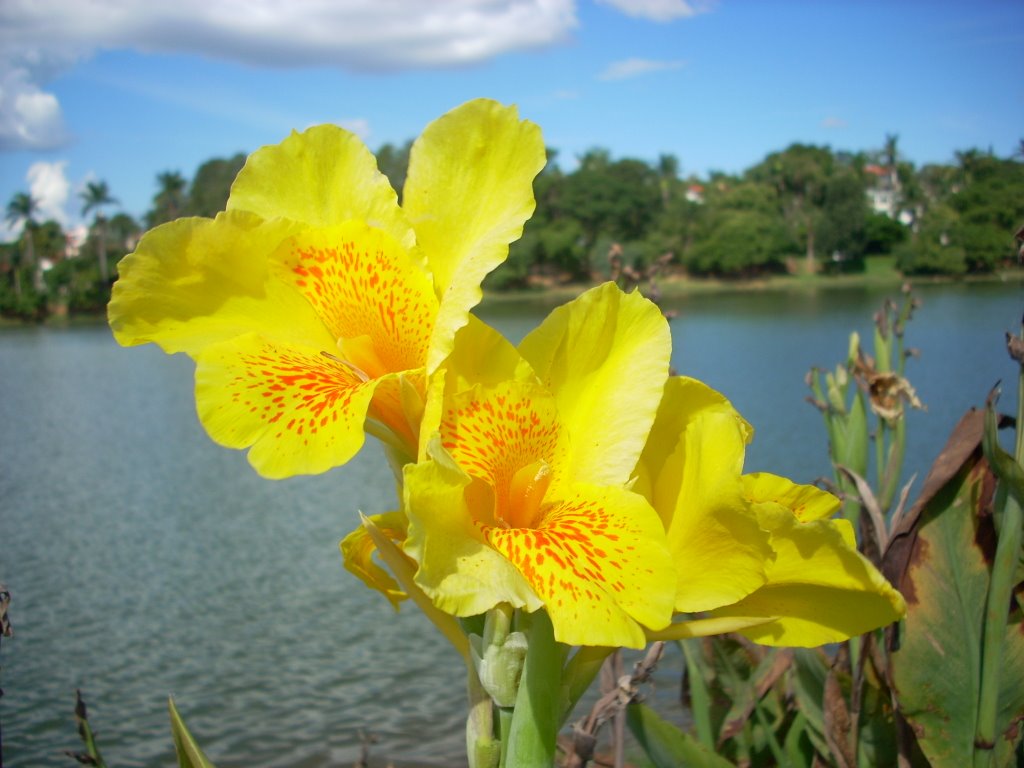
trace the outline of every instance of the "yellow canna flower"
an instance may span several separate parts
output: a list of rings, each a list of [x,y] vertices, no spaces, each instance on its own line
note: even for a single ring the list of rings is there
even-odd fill
[[[711,619],[741,618],[749,623],[734,630],[766,645],[814,646],[845,639],[896,621],[906,612],[902,597],[857,550],[852,530],[845,520],[831,520],[840,503],[833,495],[767,473],[742,475],[744,448],[753,431],[723,396],[694,379],[675,377],[668,381],[658,416],[638,467],[637,489],[647,496],[663,519],[678,576],[675,610],[684,613],[707,611]],[[671,636],[672,628],[657,636]],[[673,625],[685,633],[685,625]]]
[[[776,558],[768,565],[765,584],[740,601],[711,612],[716,616],[771,616],[775,619],[740,631],[751,639],[766,645],[793,646],[815,646],[840,641],[895,622],[906,614],[904,598],[858,550],[853,528],[846,519],[828,519],[838,511],[840,503],[835,497],[812,486],[797,485],[782,477],[761,473],[744,475],[742,479],[745,494],[763,529],[768,530]]]
[[[227,447],[250,448],[249,460],[259,473],[274,478],[325,471],[348,461],[364,443],[364,427],[404,454],[416,454],[427,377],[450,353],[454,336],[481,297],[480,280],[503,260],[534,208],[532,181],[546,160],[538,127],[519,119],[515,109],[479,99],[461,106],[429,125],[412,149],[402,205],[371,154],[355,135],[335,126],[317,126],[253,153],[234,183],[226,210],[214,219],[181,219],[150,231],[121,263],[107,315],[117,341],[125,346],[154,342],[170,353],[184,351],[196,360],[196,409],[211,438]]]
[[[530,611],[546,609],[558,641],[569,644],[642,647],[646,641],[643,627],[663,628],[671,617],[675,578],[661,522],[647,500],[628,489],[629,476],[653,422],[671,351],[667,325],[657,308],[637,294],[626,295],[608,283],[556,311],[519,346],[528,368],[508,349],[492,358],[503,361],[497,369],[469,372],[455,367],[468,349],[501,348],[496,333],[477,323],[460,331],[436,413],[436,426],[419,463],[405,466],[404,506],[409,522],[404,552],[419,565],[414,581],[442,611],[458,616],[478,615],[502,603]]]

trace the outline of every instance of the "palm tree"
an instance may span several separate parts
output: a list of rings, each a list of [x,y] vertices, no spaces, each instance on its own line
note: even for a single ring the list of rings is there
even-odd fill
[[[79,194],[83,201],[82,215],[86,216],[89,212],[95,209],[96,213],[94,225],[97,233],[100,277],[104,283],[109,281],[106,247],[107,223],[102,211],[103,206],[116,204],[118,201],[110,195],[109,187],[105,181],[87,182],[86,188]]]
[[[661,154],[658,159],[657,170],[663,205],[667,206],[673,187],[678,180],[680,166],[678,158],[674,155],[670,154]]]
[[[21,263],[14,265],[14,289],[16,297],[21,298],[20,269],[26,265],[34,265],[34,250],[32,234],[35,224],[35,216],[39,209],[39,200],[33,197],[29,193],[19,192],[14,195],[8,204],[6,211],[6,220],[13,228],[22,223],[22,256]]]
[[[148,216],[151,227],[180,217],[185,204],[185,189],[187,185],[186,179],[177,171],[165,171],[157,175],[158,191],[154,198],[154,208]]]

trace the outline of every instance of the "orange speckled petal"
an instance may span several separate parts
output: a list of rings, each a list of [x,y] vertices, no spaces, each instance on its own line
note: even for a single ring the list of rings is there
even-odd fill
[[[275,255],[275,270],[279,278],[306,297],[331,335],[340,342],[337,353],[372,378],[424,366],[437,310],[437,303],[429,278],[400,245],[385,233],[356,220],[335,227],[307,230],[285,242]]]
[[[528,524],[533,521],[524,519],[529,513],[509,495],[513,478],[518,470],[541,461],[558,474],[563,452],[560,442],[564,435],[559,425],[553,397],[540,385],[508,381],[491,388],[479,386],[455,396],[442,418],[440,434],[443,447],[466,473],[485,481],[493,488],[496,505],[494,514],[512,524]],[[482,522],[493,522],[489,510],[474,510],[474,518]]]
[[[675,590],[675,573],[658,516],[642,497],[623,489],[578,485],[571,496],[546,508],[541,522],[535,529],[486,527],[482,530],[489,543],[514,564],[545,605],[554,627],[556,639],[566,644],[640,648],[647,642],[642,625],[652,629],[663,629],[670,621]]]
[[[409,523],[408,536],[403,549],[419,565],[414,580],[440,610],[461,617],[480,614],[504,602],[532,613],[543,606],[523,577],[507,559],[487,544],[467,505],[464,492],[471,479],[451,462],[435,439],[430,445],[429,454],[439,458],[405,466],[403,489],[406,513]]]
[[[213,440],[225,446],[239,449],[251,446],[249,461],[261,475],[271,478],[320,473],[347,462],[364,443],[363,424],[376,382],[365,382],[349,367],[314,348],[277,345],[250,333],[209,349],[196,356],[196,401],[200,419]]]

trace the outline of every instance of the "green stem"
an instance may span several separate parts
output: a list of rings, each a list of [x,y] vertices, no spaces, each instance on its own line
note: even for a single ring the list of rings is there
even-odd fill
[[[495,741],[493,716],[494,708],[490,697],[481,685],[475,670],[471,667],[468,671],[467,685],[469,704],[469,710],[466,727],[466,741],[467,757],[470,768],[495,768],[501,764],[499,755],[504,754],[504,745]]]
[[[529,644],[508,739],[508,749],[505,765],[511,768],[529,767],[546,768],[554,765],[557,733],[560,725],[561,705],[560,696],[563,666],[567,648],[554,639],[553,630],[549,616],[542,610],[530,615]]]
[[[992,748],[995,744],[998,697],[1002,671],[1001,666],[1013,581],[1013,575],[1018,562],[1022,539],[1021,533],[1024,517],[1020,506],[1014,497],[1008,494],[1002,520],[987,602],[983,636],[981,682],[975,744],[975,765],[990,765],[992,756]]]
[[[993,765],[1002,660],[1011,596],[1014,584],[1014,577],[1019,561],[1024,523],[1024,512],[1013,493],[1004,493],[1005,503],[1001,518],[986,606],[985,622],[983,627],[980,688],[975,737],[974,765],[978,768]],[[1017,424],[1016,429],[1015,460],[1020,464],[1022,453],[1021,431],[1024,423],[1024,365],[1019,378]],[[988,431],[995,432],[995,417],[990,405]]]

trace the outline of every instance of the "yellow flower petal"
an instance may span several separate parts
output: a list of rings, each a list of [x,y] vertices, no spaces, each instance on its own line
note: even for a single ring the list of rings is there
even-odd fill
[[[301,342],[333,350],[334,341],[327,335],[317,315],[300,294],[270,277],[269,258],[281,243],[296,232],[295,227],[283,221],[265,222],[249,214],[227,213],[215,219],[183,219],[160,226],[143,236],[135,251],[119,263],[120,278],[114,286],[108,310],[109,323],[118,342],[127,346],[155,341],[168,353],[183,351],[193,355],[205,347],[244,333],[260,333],[281,342]]]
[[[518,348],[544,384],[555,394],[558,411],[572,438],[572,455],[569,474],[575,481],[606,485],[621,485],[629,479],[654,421],[668,369],[671,341],[667,323],[657,307],[637,293],[625,294],[610,282],[591,290],[551,313],[539,328],[527,335]]]
[[[505,381],[528,382],[537,380],[532,370],[513,345],[501,334],[471,314],[468,323],[457,332],[454,346],[451,353],[445,362],[445,368],[435,373],[428,388],[421,427],[420,458],[426,458],[426,448],[430,438],[439,428],[446,398],[450,401],[456,394],[480,385],[491,387]]]
[[[764,532],[742,495],[741,476],[745,444],[750,434],[749,427],[721,396],[695,380],[674,377],[667,382],[661,406],[641,461],[648,495],[665,525],[678,576],[675,610],[686,613],[702,611],[737,601],[765,583],[766,564],[774,555]]]
[[[476,515],[477,522],[515,527],[529,527],[535,524],[543,492],[529,506],[516,491],[515,481],[522,471],[541,465],[557,477],[564,469],[566,435],[559,422],[553,398],[539,385],[505,382],[487,390],[479,385],[454,397],[441,422],[440,435],[442,446],[465,473],[486,483],[490,490],[490,507]],[[545,490],[554,478],[545,478]]]
[[[337,344],[332,350],[373,378],[389,373],[418,368],[424,366],[437,307],[429,279],[399,244],[382,232],[356,220],[325,229],[308,229],[283,243],[275,255],[275,271],[280,281],[293,286],[310,303]]]
[[[641,648],[647,643],[641,624],[659,630],[670,621],[674,592],[670,578],[672,568],[659,519],[643,498],[623,489],[578,485],[571,496],[549,504],[533,528],[482,527],[485,538],[516,567],[544,603],[553,625],[556,640],[567,644]]]
[[[742,435],[742,445],[749,444],[753,438],[754,430],[723,395],[697,379],[681,376],[672,376],[665,385],[665,391],[642,455],[642,468],[648,477],[660,475],[663,463],[675,450],[680,438],[690,421],[703,412],[714,410],[731,414],[736,420]]]
[[[271,478],[322,472],[347,462],[364,443],[363,423],[374,392],[375,382],[364,382],[350,367],[312,347],[277,345],[251,333],[212,347],[196,355],[196,402],[200,419],[213,440],[224,446],[241,449],[251,446],[249,461],[261,475]]]
[[[457,650],[470,670],[472,664],[468,637],[459,624],[450,614],[439,611],[429,598],[414,582],[415,565],[396,543],[392,536],[379,529],[372,520],[360,514],[362,524],[377,549],[378,554],[394,575],[398,583],[424,614]]]
[[[405,467],[404,480],[405,505],[410,530],[403,550],[420,566],[414,580],[441,610],[456,616],[470,616],[484,613],[502,602],[532,612],[542,607],[542,603],[510,561],[488,544],[474,520],[466,503],[465,491],[472,479],[443,456],[444,450],[437,444],[431,452],[439,459]]]
[[[355,135],[335,125],[319,125],[300,133],[294,132],[280,144],[262,147],[251,155],[232,186],[226,209],[249,211],[269,220],[281,217],[315,227],[327,227],[351,220],[360,220],[389,234],[391,238],[409,249],[414,243],[413,234],[397,203],[397,196],[386,177],[378,171],[375,158]]]
[[[851,544],[852,533],[846,521],[814,520],[802,523],[787,509],[771,502],[755,506],[761,524],[771,532],[771,543],[778,556],[769,568],[767,584],[735,604],[715,610],[714,616],[777,616],[775,621],[740,631],[750,639],[766,645],[813,646],[840,641],[896,621],[906,612],[903,598]]]
[[[744,495],[753,503],[774,503],[782,506],[791,511],[798,521],[803,522],[829,518],[839,511],[841,503],[837,497],[813,486],[796,484],[786,478],[767,473],[751,473],[743,476]]]
[[[507,258],[509,244],[521,236],[523,225],[535,209],[532,182],[546,162],[545,148],[538,126],[519,119],[515,107],[505,107],[493,101],[478,99],[464,104],[430,124],[412,147],[408,174],[403,191],[403,209],[416,230],[416,240],[434,276],[435,288],[441,302],[428,370],[432,373],[449,353],[455,332],[466,323],[468,311],[482,299],[480,284],[484,277]]]
[[[390,574],[374,561],[373,556],[378,549],[366,525],[361,525],[346,536],[339,545],[343,556],[345,568],[362,580],[367,586],[381,592],[397,611],[401,602],[410,596],[406,593]],[[393,511],[387,513],[370,516],[369,520],[381,534],[395,542],[403,542],[406,536],[406,518],[401,512]]]

